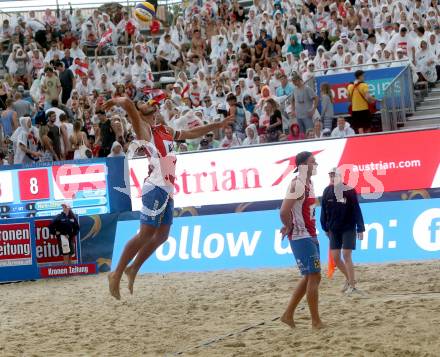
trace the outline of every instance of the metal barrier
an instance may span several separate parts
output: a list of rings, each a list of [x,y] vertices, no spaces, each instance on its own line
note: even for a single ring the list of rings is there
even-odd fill
[[[345,65],[346,66],[335,67],[323,69],[317,69],[312,72],[316,73],[320,73],[320,75],[325,75],[329,70],[333,71],[337,70],[338,72],[331,74],[337,74],[344,73],[344,71],[349,72],[354,72],[353,68],[365,70],[372,69],[386,68],[387,67],[394,66],[399,63],[403,66],[409,63],[409,59],[403,59],[401,60],[397,60],[383,61],[374,63]]]
[[[414,89],[411,68],[409,65],[388,85],[389,86],[385,89],[381,104],[382,131],[392,131],[398,128],[399,124],[403,125],[406,120],[407,114],[414,113],[415,109],[414,98]]]

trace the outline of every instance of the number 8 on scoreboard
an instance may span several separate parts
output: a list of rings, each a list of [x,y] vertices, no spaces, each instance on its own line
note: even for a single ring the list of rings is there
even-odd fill
[[[18,175],[20,191],[20,198],[22,201],[41,200],[50,198],[50,192],[48,174],[48,168],[42,169],[28,170],[18,171]]]

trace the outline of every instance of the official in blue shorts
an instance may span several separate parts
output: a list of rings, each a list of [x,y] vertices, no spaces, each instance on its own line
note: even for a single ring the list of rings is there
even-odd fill
[[[328,235],[331,254],[337,267],[344,275],[346,279],[341,291],[348,294],[356,293],[360,293],[360,290],[356,288],[355,274],[352,259],[352,251],[356,249],[356,238],[362,241],[365,228],[362,213],[358,201],[356,191],[343,183],[340,173],[335,168],[329,171],[330,184],[324,191],[322,198],[321,206],[322,206],[320,219],[322,228]],[[341,258],[341,249],[343,258]]]

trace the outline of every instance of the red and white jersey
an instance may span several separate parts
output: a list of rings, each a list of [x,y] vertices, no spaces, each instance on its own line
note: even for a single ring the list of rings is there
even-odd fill
[[[160,187],[169,193],[174,192],[174,185],[177,159],[175,153],[172,133],[163,124],[152,127],[151,126],[152,140],[146,149],[146,154],[149,159],[148,171],[148,175],[145,182]]]
[[[295,193],[302,194],[295,202],[292,208],[292,215],[293,229],[290,237],[288,238],[293,240],[313,237],[317,237],[316,229],[315,210],[315,197],[312,182],[308,185],[296,178],[293,183],[295,187]]]

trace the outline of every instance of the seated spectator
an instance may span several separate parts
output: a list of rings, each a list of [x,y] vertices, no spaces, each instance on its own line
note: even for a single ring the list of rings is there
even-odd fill
[[[311,133],[308,138],[313,138],[318,139],[323,137],[323,130],[321,121],[317,120],[315,120],[313,129]]]
[[[255,124],[250,124],[246,129],[246,137],[244,140],[242,145],[244,146],[255,145],[260,143],[258,134],[257,129]]]
[[[162,41],[157,48],[157,58],[156,62],[157,70],[160,71],[166,70],[170,68],[169,65],[175,65],[180,56],[179,51],[180,50],[179,46],[174,43],[171,39],[170,34],[165,34],[163,43]]]
[[[81,46],[85,54],[86,52],[87,54],[89,48],[95,49],[98,45],[99,39],[98,34],[92,23],[90,21],[86,23],[86,26],[82,33],[81,42]]]
[[[74,60],[77,59],[83,60],[86,57],[84,52],[83,51],[79,46],[78,48],[78,43],[77,41],[73,41],[70,50],[70,55]]]
[[[56,55],[59,60],[63,59],[64,55],[64,52],[59,49],[56,41],[52,41],[50,49],[47,53],[44,59],[44,62],[47,64],[54,60],[54,59]]]
[[[232,127],[226,127],[224,130],[224,137],[222,141],[221,142],[220,147],[225,148],[229,148],[234,147],[241,146],[241,141],[237,135],[234,132]]]
[[[266,142],[278,142],[282,133],[282,116],[277,103],[274,99],[270,98],[266,100],[265,109],[266,112],[269,117],[269,124],[266,131]]]
[[[80,81],[78,81],[75,88],[79,96],[89,96],[92,92],[94,88],[92,83],[90,82],[88,77],[86,76],[81,76],[81,77]]]
[[[112,145],[110,154],[107,155],[107,157],[125,157],[125,153],[124,153],[122,145],[117,141],[114,141]]]
[[[0,167],[9,165],[8,161],[6,160],[6,156],[4,152],[2,151],[0,151]]]
[[[420,81],[433,83],[437,81],[436,63],[438,63],[438,57],[436,58],[433,52],[428,49],[428,42],[425,40],[421,40],[419,47],[415,52],[416,63],[416,70]]]
[[[220,146],[220,142],[214,138],[214,132],[210,132],[206,134],[205,137],[208,142],[208,146],[210,149],[215,148],[219,148]]]
[[[355,135],[355,131],[351,128],[349,123],[342,117],[337,118],[337,124],[336,128],[334,128],[331,134],[331,137],[342,138]]]
[[[198,150],[206,150],[211,149],[211,148],[209,144],[209,142],[206,138],[202,138],[200,141],[198,148]]]
[[[292,123],[294,124],[291,124],[289,129],[289,133],[286,139],[288,140],[286,141],[293,141],[302,140],[305,138],[303,134],[300,131],[299,125],[296,123]]]

